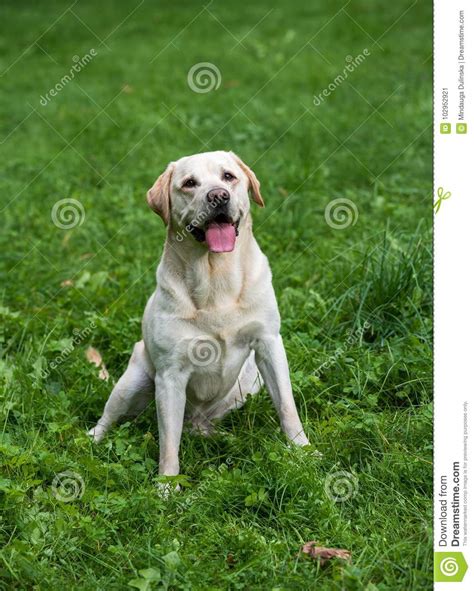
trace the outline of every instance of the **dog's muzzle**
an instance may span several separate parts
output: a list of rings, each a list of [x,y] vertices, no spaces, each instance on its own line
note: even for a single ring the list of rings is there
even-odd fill
[[[222,188],[216,188],[209,191],[206,196],[207,201],[211,207],[226,207],[230,199],[229,193],[226,189]]]
[[[234,220],[230,214],[229,210],[230,194],[225,188],[218,187],[210,190],[206,196],[208,217],[202,226],[193,225],[191,231],[192,234],[197,241],[206,243],[210,251],[217,253],[230,252],[234,249],[237,236],[240,219]]]
[[[221,253],[226,252],[230,252],[234,249],[236,239],[239,234],[239,228],[240,218],[234,221],[228,214],[224,212],[227,208],[223,211],[220,207],[218,212],[214,212],[206,221],[202,227],[192,225],[190,231],[194,238],[199,242],[205,242],[211,252]]]

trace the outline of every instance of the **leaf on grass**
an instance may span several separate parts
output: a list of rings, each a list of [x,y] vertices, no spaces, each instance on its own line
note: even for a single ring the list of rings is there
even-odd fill
[[[70,287],[74,285],[74,284],[73,280],[69,279],[65,279],[67,280],[62,281],[60,285],[62,286],[60,287]]]
[[[78,289],[82,289],[86,288],[90,290],[95,291],[101,288],[106,282],[108,278],[108,273],[105,271],[99,271],[92,274],[86,270],[81,275],[76,282],[76,286]]]
[[[161,572],[158,570],[154,568],[146,568],[148,569],[143,569],[139,571],[140,576],[147,580],[152,581],[160,581],[161,579]]]
[[[91,273],[90,272],[86,270],[81,275],[77,280],[76,283],[76,287],[79,289],[83,289],[91,277]]]
[[[147,568],[139,571],[140,578],[133,579],[128,582],[128,586],[136,588],[142,591],[149,591],[157,587],[151,584],[153,583],[161,581],[161,572],[154,568]]]
[[[109,374],[104,363],[103,362],[102,357],[99,351],[93,347],[89,347],[86,351],[86,357],[89,362],[94,364],[96,367],[100,368],[99,375],[99,379],[107,381],[109,378]]]
[[[20,314],[20,312],[14,312],[12,311],[7,307],[0,306],[0,316],[7,318],[17,318]]]
[[[176,551],[172,551],[162,557],[162,559],[164,562],[167,568],[168,569],[173,571],[177,569],[181,562],[181,559],[179,555]]]
[[[141,591],[149,591],[150,589],[150,581],[145,579],[140,579],[136,578],[138,579],[133,579],[128,582],[128,586],[133,587],[140,590]]]
[[[329,548],[318,546],[316,541],[310,541],[302,545],[301,552],[316,560],[320,560],[321,567],[330,560],[334,558],[345,560],[349,562],[351,561],[351,552],[345,549],[333,548]]]

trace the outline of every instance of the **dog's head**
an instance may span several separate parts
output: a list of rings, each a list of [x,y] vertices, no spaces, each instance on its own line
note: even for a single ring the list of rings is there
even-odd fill
[[[264,204],[260,191],[260,184],[253,171],[237,156],[233,152],[215,151],[188,156],[169,164],[166,170],[160,176],[147,194],[148,203],[153,210],[162,217],[166,225],[171,224],[174,230],[181,233],[188,233],[199,242],[205,243],[211,252],[228,252],[233,250],[238,234],[239,224],[247,217],[250,208],[249,193],[255,202],[263,208]]]

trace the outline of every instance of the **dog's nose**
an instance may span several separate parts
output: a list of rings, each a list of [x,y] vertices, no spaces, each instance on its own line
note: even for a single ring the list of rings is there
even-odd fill
[[[207,201],[212,205],[223,205],[227,204],[230,198],[229,192],[223,188],[217,188],[210,190],[207,194]]]

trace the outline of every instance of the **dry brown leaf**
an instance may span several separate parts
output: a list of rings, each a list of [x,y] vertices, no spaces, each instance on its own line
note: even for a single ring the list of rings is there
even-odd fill
[[[227,88],[232,88],[239,87],[241,83],[239,82],[241,81],[237,80],[233,79],[234,80],[229,80],[224,83],[224,87]]]
[[[302,553],[306,554],[312,558],[319,561],[322,566],[331,559],[336,558],[351,562],[351,552],[345,549],[333,548],[329,548],[318,546],[316,541],[311,541],[304,544],[301,549]]]
[[[132,93],[133,92],[133,88],[132,86],[128,84],[124,84],[122,88],[122,91],[128,94]]]
[[[109,375],[108,371],[105,366],[106,365],[103,365],[100,370],[99,373],[99,379],[106,381],[108,381],[109,377]]]
[[[100,352],[96,349],[92,347],[88,347],[86,351],[86,357],[89,362],[94,364],[96,367],[100,368],[99,375],[99,379],[107,381],[109,378],[109,374],[103,361]]]
[[[67,279],[63,281],[62,280],[61,285],[60,283],[61,287],[70,287],[74,285],[74,283],[71,279]]]

